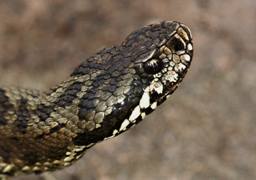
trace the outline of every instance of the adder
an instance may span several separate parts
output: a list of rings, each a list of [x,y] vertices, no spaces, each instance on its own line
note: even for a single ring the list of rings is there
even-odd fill
[[[102,141],[118,135],[139,123],[145,116],[153,111],[173,93],[183,79],[192,61],[193,51],[192,35],[188,27],[181,23],[174,21],[165,21],[143,27],[133,32],[119,45],[103,49],[94,55],[84,60],[70,75],[66,80],[50,90],[45,92],[21,88],[0,87],[0,175],[9,176],[25,173],[40,173],[46,171],[50,171],[68,166],[83,156],[87,149]]]

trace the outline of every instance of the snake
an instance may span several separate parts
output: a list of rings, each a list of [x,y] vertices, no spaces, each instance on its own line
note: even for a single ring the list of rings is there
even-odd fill
[[[82,61],[65,80],[49,90],[42,92],[38,90],[14,87],[0,87],[0,175],[8,177],[23,174],[37,174],[48,171],[52,171],[69,166],[82,157],[88,149],[100,142],[123,133],[143,120],[145,116],[153,111],[169,97],[177,88],[189,69],[193,55],[193,43],[190,29],[182,23],[175,21],[162,21],[144,26],[132,32],[118,45],[103,49]]]

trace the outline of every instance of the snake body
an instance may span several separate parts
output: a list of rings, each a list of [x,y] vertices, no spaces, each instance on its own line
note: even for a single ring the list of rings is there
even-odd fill
[[[86,150],[101,141],[116,136],[125,131],[139,122],[172,94],[184,77],[190,65],[193,54],[192,37],[189,28],[179,22],[169,21],[145,26],[131,33],[120,45],[104,49],[82,62],[66,80],[47,92],[41,92],[33,90],[18,88],[0,88],[0,175],[12,176],[22,173],[38,173],[58,169],[70,165],[84,154]]]

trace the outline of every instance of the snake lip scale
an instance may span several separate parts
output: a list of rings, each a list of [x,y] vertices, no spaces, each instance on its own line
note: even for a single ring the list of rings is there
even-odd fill
[[[26,173],[39,173],[47,171],[51,171],[68,166],[83,156],[87,149],[99,142],[118,135],[139,123],[145,116],[153,111],[173,93],[183,79],[192,61],[193,51],[192,35],[188,27],[181,23],[174,21],[164,21],[159,23],[149,25],[136,30],[127,36],[123,42],[119,45],[103,49],[94,55],[87,58],[75,69],[68,78],[47,92],[21,88],[4,87],[0,88],[0,176],[11,176]]]

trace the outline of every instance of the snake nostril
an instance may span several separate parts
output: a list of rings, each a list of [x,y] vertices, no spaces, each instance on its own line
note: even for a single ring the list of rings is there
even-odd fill
[[[185,48],[184,43],[179,39],[175,37],[174,37],[171,39],[170,40],[167,45],[168,45],[169,48],[175,51],[175,52],[184,50]]]

